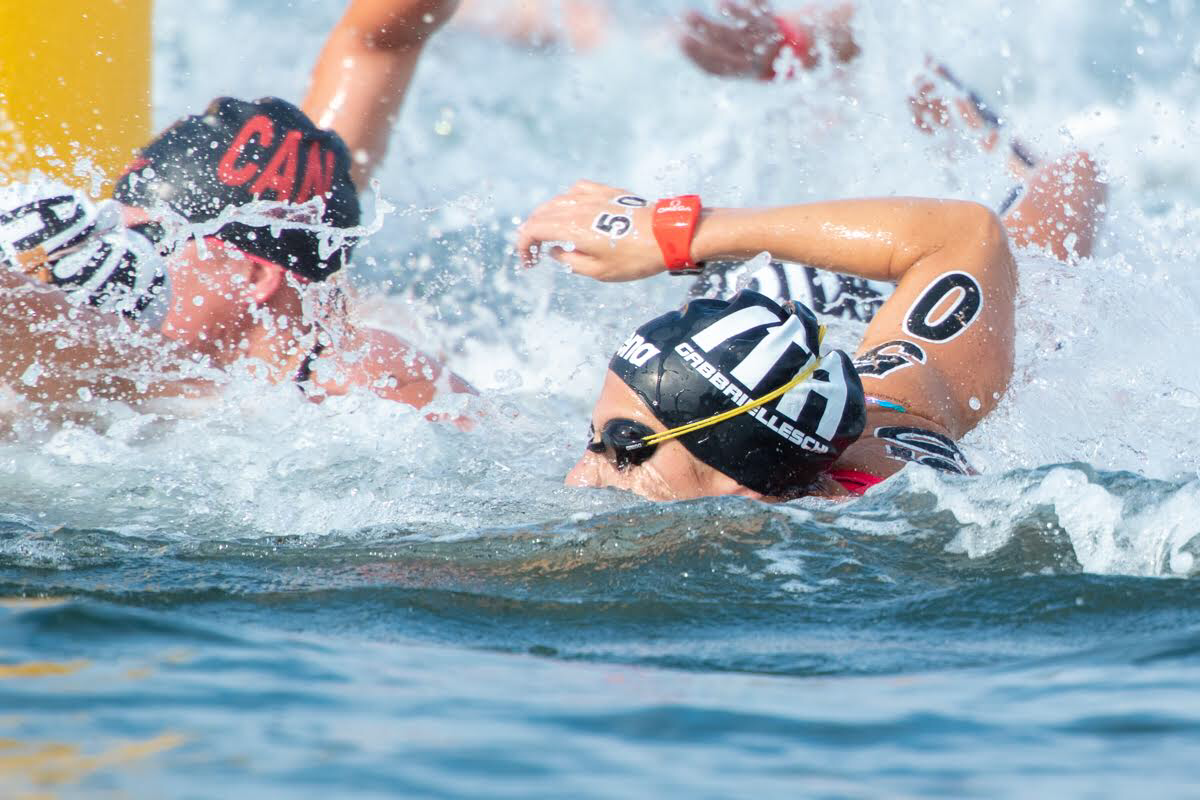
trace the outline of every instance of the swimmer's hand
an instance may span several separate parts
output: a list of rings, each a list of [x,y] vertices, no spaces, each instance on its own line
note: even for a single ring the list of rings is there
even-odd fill
[[[757,78],[769,76],[784,39],[771,4],[765,0],[725,0],[717,14],[709,15],[695,11],[690,12],[684,17],[685,30],[680,39],[680,45],[684,53],[700,68],[714,75]]]
[[[662,255],[653,233],[652,210],[646,200],[629,191],[581,180],[568,191],[537,208],[519,228],[516,248],[525,266],[532,267],[545,255],[566,265],[574,272],[605,282],[631,281],[662,273],[665,269]]]

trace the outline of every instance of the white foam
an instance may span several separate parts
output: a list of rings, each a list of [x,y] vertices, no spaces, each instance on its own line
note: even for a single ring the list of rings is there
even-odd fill
[[[976,152],[966,131],[928,138],[910,125],[905,82],[931,51],[1000,105],[1033,148],[1048,154],[1084,143],[1103,152],[1112,181],[1110,216],[1096,259],[1066,268],[1030,254],[1023,257],[1017,377],[1001,408],[964,442],[972,459],[989,477],[960,482],[911,471],[912,491],[931,491],[965,526],[954,546],[975,557],[994,552],[1012,537],[1011,520],[1050,506],[1086,570],[1148,575],[1192,571],[1191,521],[1200,509],[1194,476],[1200,473],[1200,396],[1197,247],[1195,102],[1198,82],[1189,51],[1176,58],[1173,31],[1194,39],[1198,24],[1174,3],[1085,9],[1072,0],[1042,0],[1033,19],[989,2],[907,2],[862,5],[857,26],[865,55],[843,76],[823,71],[773,86],[703,76],[664,41],[639,34],[675,2],[622,4],[629,28],[589,55],[529,54],[453,29],[435,39],[418,74],[381,176],[383,198],[397,209],[359,253],[356,279],[372,319],[439,353],[487,394],[469,405],[483,420],[474,434],[426,421],[424,415],[362,395],[307,404],[291,386],[268,387],[244,375],[232,376],[226,396],[206,403],[104,411],[98,430],[37,431],[0,450],[0,490],[14,504],[53,515],[54,522],[135,531],[151,527],[188,538],[391,530],[400,535],[453,537],[483,527],[590,513],[630,502],[614,495],[562,490],[560,479],[582,446],[587,413],[611,349],[638,323],[680,302],[685,284],[666,277],[634,286],[600,286],[547,266],[524,272],[504,249],[521,214],[581,177],[603,180],[647,195],[699,190],[710,204],[762,204],[859,195],[914,194],[1000,200],[1011,184],[1001,159]],[[156,120],[161,126],[221,95],[302,97],[310,64],[339,9],[332,4],[231,3],[227,0],[159,0],[155,11]],[[1151,502],[1118,495],[1069,466],[1038,477],[1005,477],[1005,471],[1073,461],[1184,482]],[[846,526],[891,536],[899,526],[850,515]],[[836,345],[853,341],[862,326],[838,326],[829,334]],[[804,566],[781,552],[776,569],[801,576]]]

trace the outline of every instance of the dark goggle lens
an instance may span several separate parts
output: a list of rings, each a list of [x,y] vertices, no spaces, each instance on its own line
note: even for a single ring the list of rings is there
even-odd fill
[[[627,419],[614,419],[607,422],[602,429],[599,440],[596,439],[594,426],[589,426],[589,441],[587,447],[589,451],[600,454],[612,451],[616,468],[620,470],[639,465],[651,458],[656,450],[656,444],[645,444],[643,440],[654,433],[653,429],[642,423]]]

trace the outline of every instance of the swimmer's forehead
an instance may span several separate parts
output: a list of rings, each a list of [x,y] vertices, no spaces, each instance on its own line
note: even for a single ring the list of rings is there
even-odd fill
[[[666,431],[666,427],[652,412],[639,395],[635,392],[615,373],[610,369],[606,371],[604,383],[592,413],[592,422],[598,429],[610,420],[619,418],[630,419],[643,423],[656,432]]]
[[[158,217],[144,209],[119,203],[121,210],[123,225],[132,226],[145,223],[158,222]],[[287,268],[277,263],[253,254],[248,253],[225,241],[224,246],[231,249],[237,257],[274,265],[283,268]]]

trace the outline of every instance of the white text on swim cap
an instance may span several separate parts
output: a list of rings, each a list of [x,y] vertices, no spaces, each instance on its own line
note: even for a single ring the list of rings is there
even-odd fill
[[[744,406],[753,399],[742,391],[713,365],[707,361],[686,342],[682,342],[674,348],[675,353],[700,375],[708,380],[713,386],[739,406]],[[767,408],[761,406],[746,413],[783,438],[807,451],[824,454],[829,452],[830,447],[786,421],[782,414],[777,415]]]
[[[661,350],[652,344],[646,343],[643,337],[637,334],[632,334],[616,352],[616,356],[625,359],[635,366],[640,368],[650,359],[659,354]]]

